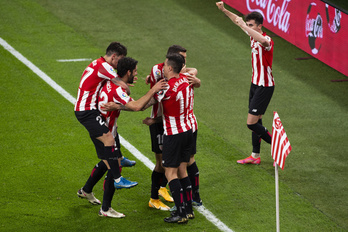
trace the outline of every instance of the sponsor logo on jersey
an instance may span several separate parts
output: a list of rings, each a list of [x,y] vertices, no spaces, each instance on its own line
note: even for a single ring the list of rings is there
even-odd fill
[[[156,70],[155,72],[155,76],[158,78],[162,77],[161,76],[161,71],[160,70]]]
[[[128,97],[127,93],[123,92],[122,94],[122,98],[127,98]]]

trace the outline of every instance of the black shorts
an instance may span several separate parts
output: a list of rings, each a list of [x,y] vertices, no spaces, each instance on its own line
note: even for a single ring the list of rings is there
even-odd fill
[[[90,137],[93,142],[99,159],[107,159],[104,155],[104,143],[99,140],[95,138],[102,136],[104,134],[108,133],[109,131],[108,127],[106,126],[104,117],[101,115],[99,111],[95,110],[91,110],[89,111],[75,111],[75,115],[79,122],[86,128],[89,133]],[[120,154],[119,149],[120,145],[118,135],[115,139],[115,155],[120,158]]]
[[[87,111],[75,111],[75,115],[79,122],[86,128],[89,133],[90,137],[93,138],[99,137],[109,132],[109,130],[105,123],[105,120],[98,110],[91,110]]]
[[[149,126],[150,132],[151,137],[152,151],[157,154],[161,154],[162,153],[163,143],[163,135],[164,131],[163,127],[163,123],[162,122],[160,123],[155,123]]]
[[[249,95],[249,113],[253,115],[262,115],[265,113],[268,106],[272,97],[274,90],[274,86],[270,87],[256,86],[258,85],[252,84],[251,85]]]
[[[175,168],[180,166],[180,163],[185,162],[189,162],[192,150],[193,138],[192,130],[190,130],[183,133],[181,133],[174,135],[168,135],[170,136],[164,135],[163,138],[163,142],[162,161],[162,165],[165,167],[173,167]]]
[[[196,130],[193,134],[193,141],[191,149],[191,156],[192,156],[196,154],[197,136],[198,130]]]

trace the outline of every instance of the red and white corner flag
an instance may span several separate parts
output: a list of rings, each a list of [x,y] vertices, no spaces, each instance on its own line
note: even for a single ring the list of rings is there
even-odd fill
[[[277,163],[282,169],[283,170],[284,168],[285,160],[287,156],[290,152],[292,148],[286,134],[284,129],[277,112],[274,112],[274,116],[272,130],[272,134],[271,153],[273,158],[276,164]]]

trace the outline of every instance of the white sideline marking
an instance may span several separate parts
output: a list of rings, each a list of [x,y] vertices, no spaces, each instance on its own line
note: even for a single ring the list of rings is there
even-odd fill
[[[8,51],[29,68],[43,80],[49,85],[53,88],[59,93],[66,99],[74,105],[77,100],[61,87],[47,75],[31,62],[17,51],[4,40],[0,37],[0,44]],[[120,135],[120,143],[128,150],[139,160],[145,164],[150,170],[153,170],[155,166],[152,162],[137,149],[127,141]],[[194,208],[203,215],[212,223],[222,231],[225,232],[234,232],[217,218],[207,209],[203,206],[198,207]]]
[[[93,59],[89,58],[83,58],[79,59],[58,59],[57,62],[75,62],[86,61],[90,61]]]

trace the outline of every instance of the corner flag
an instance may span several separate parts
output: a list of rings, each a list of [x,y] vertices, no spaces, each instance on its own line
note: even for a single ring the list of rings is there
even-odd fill
[[[272,130],[272,134],[271,153],[273,158],[276,164],[277,163],[282,169],[283,170],[284,168],[285,160],[287,156],[290,152],[292,148],[286,134],[284,129],[277,112],[274,112],[274,116]]]

